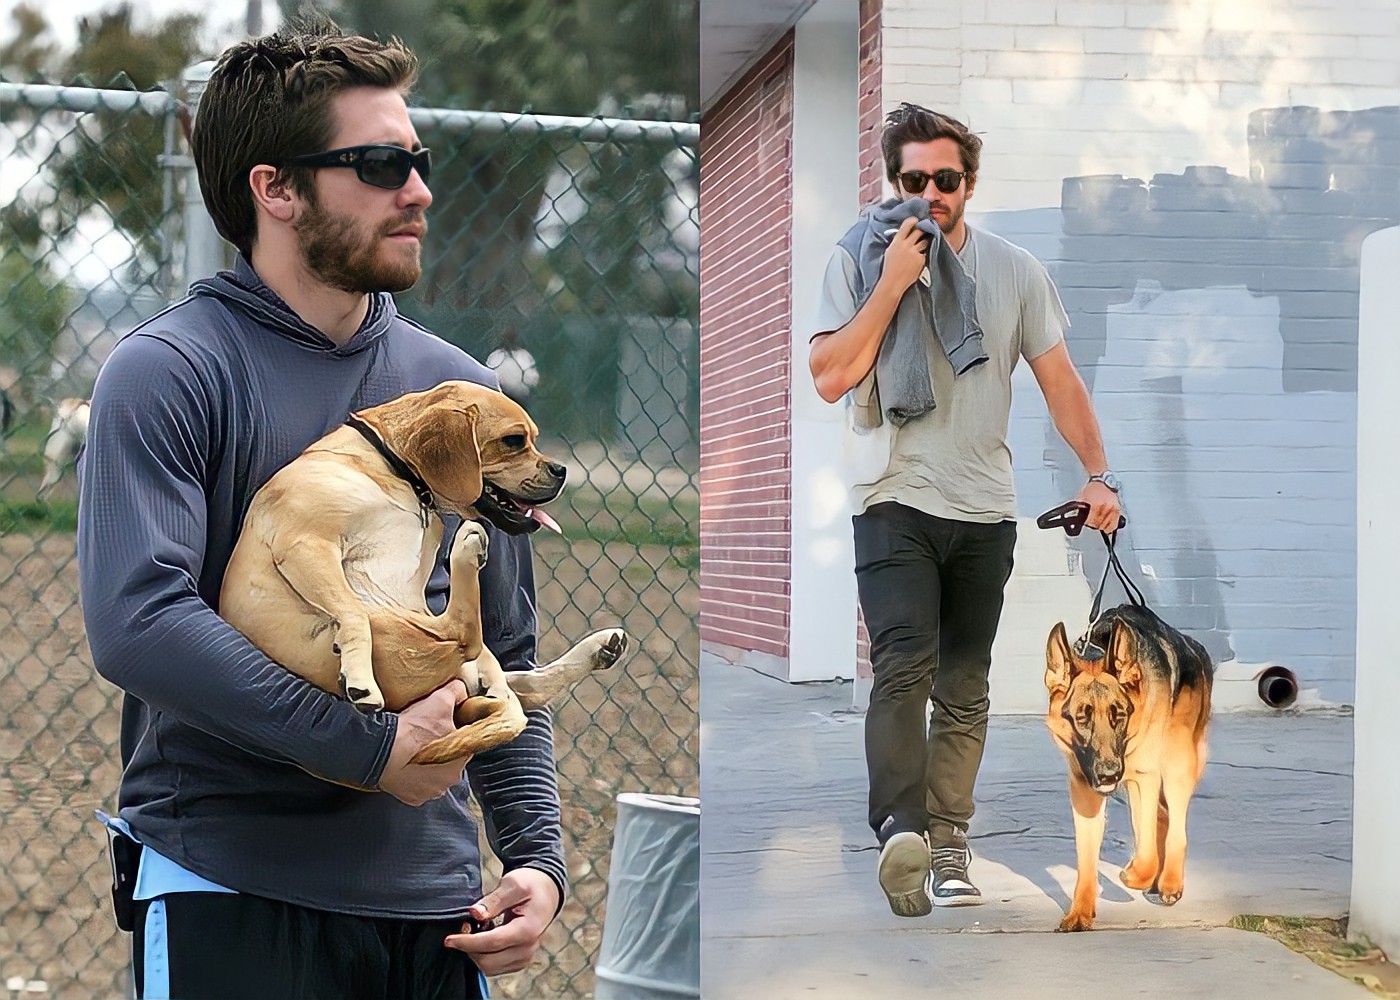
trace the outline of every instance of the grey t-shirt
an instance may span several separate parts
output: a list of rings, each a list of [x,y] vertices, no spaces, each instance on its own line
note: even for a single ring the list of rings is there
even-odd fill
[[[858,462],[866,471],[853,473],[852,500],[857,512],[883,501],[895,501],[935,516],[962,521],[991,523],[1016,517],[1011,452],[1006,440],[1011,399],[1011,375],[1019,359],[1033,360],[1059,344],[1069,323],[1057,292],[1043,264],[1025,250],[993,234],[967,227],[967,238],[958,258],[976,282],[976,305],[989,361],[956,378],[931,330],[926,338],[936,409],[900,427],[888,426],[865,442],[848,438],[847,448],[888,448],[888,461]],[[829,259],[811,336],[838,330],[852,320],[859,309],[855,288],[855,262],[839,246]]]

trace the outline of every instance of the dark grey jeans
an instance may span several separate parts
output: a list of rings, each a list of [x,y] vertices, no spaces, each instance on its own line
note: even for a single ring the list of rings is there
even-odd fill
[[[853,518],[857,580],[861,607],[870,637],[874,682],[865,727],[866,758],[870,784],[869,823],[879,836],[886,819],[893,818],[881,841],[896,832],[928,830],[933,845],[952,843],[956,830],[965,833],[974,810],[973,792],[986,738],[991,650],[1003,604],[1004,588],[1012,569],[1016,527],[1014,520],[989,524],[944,520],[894,502],[879,503]],[[925,730],[925,707],[931,703]]]

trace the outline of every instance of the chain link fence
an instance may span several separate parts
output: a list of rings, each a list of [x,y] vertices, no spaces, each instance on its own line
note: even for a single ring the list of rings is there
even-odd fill
[[[410,116],[435,160],[423,280],[399,299],[400,310],[494,367],[542,428],[542,449],[570,464],[569,487],[552,508],[564,535],[535,536],[543,663],[595,628],[622,622],[637,649],[622,670],[586,679],[556,711],[556,748],[572,893],[532,970],[493,982],[496,996],[590,997],[603,925],[616,796],[622,790],[698,796],[698,544],[698,247],[696,125],[607,119],[567,119],[414,108]],[[0,82],[0,739],[0,982],[65,1000],[130,996],[129,941],[112,923],[105,843],[92,810],[114,807],[119,777],[119,692],[93,671],[78,603],[75,557],[76,487],[71,454],[54,422],[60,400],[87,397],[100,364],[119,338],[232,252],[211,234],[184,144],[182,107],[170,92],[132,92],[119,80],[103,89]],[[500,870],[488,860],[488,884]]]

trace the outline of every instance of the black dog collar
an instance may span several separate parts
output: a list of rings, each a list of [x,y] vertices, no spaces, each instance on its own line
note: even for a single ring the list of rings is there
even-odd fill
[[[381,455],[394,473],[409,484],[415,493],[424,512],[437,512],[437,507],[431,490],[424,480],[400,457],[387,446],[372,427],[352,413],[345,422],[360,433]]]

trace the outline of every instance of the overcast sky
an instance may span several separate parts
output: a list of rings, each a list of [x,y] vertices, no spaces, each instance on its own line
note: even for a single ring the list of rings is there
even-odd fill
[[[229,0],[225,3],[211,3],[207,0],[131,0],[138,25],[151,23],[180,12],[205,13],[206,32],[204,40],[210,47],[212,53],[243,37],[245,29],[247,0]],[[59,42],[66,48],[71,48],[76,41],[78,23],[81,18],[118,5],[121,0],[30,0],[30,6],[38,7],[45,15]],[[0,39],[13,36],[11,13],[21,0],[0,0]],[[272,30],[279,17],[276,0],[261,0],[264,31]],[[211,8],[218,8],[218,13],[212,12]]]

